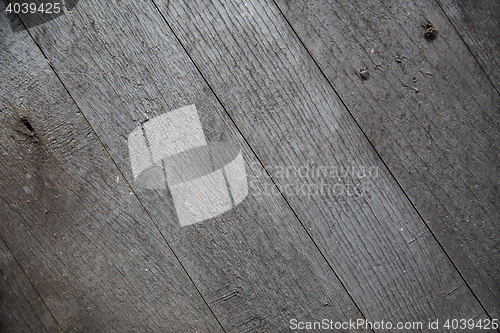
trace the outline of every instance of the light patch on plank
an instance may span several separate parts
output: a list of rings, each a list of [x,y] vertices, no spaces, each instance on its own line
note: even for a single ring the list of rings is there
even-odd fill
[[[232,143],[220,142],[207,143],[195,105],[193,104],[167,113],[154,118],[146,122],[129,134],[128,143],[131,167],[137,187],[147,189],[165,189],[168,184],[175,206],[180,225],[184,226],[203,221],[221,214],[229,210],[234,206],[242,202],[248,193],[248,188],[243,156],[239,148]]]

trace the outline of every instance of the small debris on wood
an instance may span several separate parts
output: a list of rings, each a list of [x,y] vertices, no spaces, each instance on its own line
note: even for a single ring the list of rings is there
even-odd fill
[[[363,80],[367,80],[368,79],[370,75],[368,71],[368,68],[362,68],[356,71],[358,76],[360,76]]]
[[[406,57],[402,56],[398,53],[396,55],[395,61],[396,59],[396,62],[401,63],[404,61],[402,60],[407,60]]]
[[[411,87],[406,84],[404,84],[402,85],[406,88],[410,88],[416,92],[414,93],[419,93],[419,89],[416,87]]]
[[[430,22],[429,22],[424,25],[425,30],[424,34],[425,38],[432,40],[433,40],[437,37],[438,31],[438,29]]]

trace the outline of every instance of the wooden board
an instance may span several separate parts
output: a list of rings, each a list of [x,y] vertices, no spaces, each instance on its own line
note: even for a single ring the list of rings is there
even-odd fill
[[[437,0],[452,23],[454,27],[458,32],[497,90],[500,94],[500,3],[496,1],[478,0],[480,1],[466,0]]]
[[[1,261],[0,272],[0,332],[57,332],[61,330],[29,280],[24,273],[14,257],[3,241],[4,240],[0,240],[0,257]]]
[[[3,14],[0,19],[0,35],[2,54],[0,62],[0,201],[0,230],[2,238],[11,253],[3,251],[7,257],[1,293],[7,306],[15,317],[6,321],[10,332],[29,331],[48,331],[81,332],[176,331],[223,331],[208,307],[134,195],[67,93],[26,31],[13,34]],[[23,297],[26,302],[13,298],[14,294]],[[46,306],[55,319],[48,318]],[[26,116],[30,129],[20,116]],[[37,298],[30,289],[30,285],[36,290]]]
[[[82,164],[93,152],[70,149],[64,141],[90,150],[91,143],[83,145],[76,139],[54,136],[49,126],[38,130],[44,141],[49,141],[65,150],[67,158],[81,157],[71,171],[79,173],[89,187],[105,184],[112,187],[111,194],[96,199],[92,207],[63,218],[69,221],[80,220],[81,214],[92,215],[95,209],[104,210],[110,224],[126,217],[140,220],[134,198],[138,197],[200,292],[226,331],[286,331],[292,318],[304,319],[313,318],[337,320],[356,319],[363,316],[282,197],[250,197],[236,209],[206,222],[180,228],[169,190],[142,190],[135,186],[131,171],[127,142],[128,134],[145,120],[194,102],[199,111],[207,139],[238,143],[253,172],[264,172],[259,163],[216,99],[153,6],[129,1],[107,3],[86,1],[85,6],[78,6],[60,20],[55,20],[30,30],[35,41],[39,44],[64,85],[76,102],[78,109],[88,121],[119,170],[97,165],[103,162],[94,156],[92,165]],[[156,239],[160,234],[149,234],[144,225],[130,221],[126,232],[142,239]],[[106,235],[110,244],[118,241],[124,233],[117,227]],[[136,312],[124,307],[115,316],[137,317]],[[97,248],[86,255],[102,256],[109,252],[104,248]],[[158,259],[152,269],[161,271],[168,262]],[[116,285],[103,281],[96,281],[106,290],[112,291]],[[176,318],[188,324],[196,320],[182,314]],[[74,107],[60,115],[66,117],[77,117]],[[110,199],[132,201],[108,207]],[[117,249],[112,251],[116,256],[127,255],[129,250]],[[139,256],[128,260],[137,265],[145,266]],[[35,52],[31,46],[24,45],[20,52]],[[121,287],[121,293],[136,291],[131,287]],[[47,120],[53,124],[62,122],[64,118]],[[74,276],[88,276],[80,270]],[[212,332],[216,327],[199,330]],[[185,305],[187,301],[179,301],[180,308]],[[201,315],[199,325],[206,324]],[[271,183],[264,175],[261,181]],[[125,189],[116,189],[119,183]],[[132,324],[124,320],[123,326]]]
[[[500,97],[437,4],[431,1],[418,0],[404,3],[389,1],[352,1],[348,3],[324,0],[311,3],[303,1],[278,1],[279,7],[351,113],[395,177],[482,304],[493,318],[500,316],[500,204],[499,197]],[[430,21],[440,30],[434,41],[425,40],[422,23]],[[366,81],[355,72],[365,67],[369,69],[370,76]]]
[[[86,158],[90,152],[70,148],[82,141],[52,134],[54,125],[68,122],[50,119],[39,132],[42,140],[67,151],[66,159],[81,158],[67,171],[88,179],[90,196],[83,192],[82,199],[94,198],[93,206],[71,214],[62,208],[61,221],[72,221],[80,216],[107,216],[108,222],[121,225],[105,234],[107,242],[119,244],[124,207],[130,222],[126,231],[138,238],[166,240],[225,331],[287,331],[290,318],[343,320],[366,317],[372,320],[426,320],[433,318],[487,318],[483,310],[347,111],[302,44],[275,7],[263,2],[168,3],[158,2],[160,13],[154,5],[123,0],[104,4],[89,0],[61,18],[29,30],[77,105],[64,117],[85,117],[84,136],[94,130],[106,151],[90,165]],[[193,102],[197,106],[206,136],[210,140],[235,142],[241,147],[246,161],[251,193],[238,207],[216,218],[188,227],[179,228],[171,195],[168,190],[141,190],[134,184],[127,146],[127,135],[147,120]],[[329,178],[325,180],[346,190],[342,194],[332,195],[293,192],[294,183],[310,184],[311,179],[297,175],[297,169],[308,163],[340,170],[339,179]],[[104,313],[106,317],[145,314],[129,306]],[[141,286],[117,288],[114,284],[98,281],[98,287],[131,293]],[[158,232],[145,233],[143,224],[133,225],[141,216],[153,223]],[[178,312],[170,325],[175,330],[180,322],[192,322],[194,318]],[[109,196],[97,197],[92,187],[111,188]],[[361,166],[380,171],[370,177],[359,176]],[[294,171],[286,177],[277,173],[280,166],[291,166]],[[109,252],[101,247],[88,252],[89,257]],[[72,198],[71,186],[62,181],[66,189],[62,198]],[[210,318],[209,323],[194,321],[200,326],[213,324],[209,331],[219,328]],[[162,321],[154,318],[142,325],[159,325]],[[129,195],[129,201],[113,204],[115,195],[121,200]],[[187,302],[182,294],[178,304],[181,308]],[[82,289],[80,298],[94,296]],[[114,251],[118,256],[127,252],[121,247]],[[35,52],[32,44],[19,49]],[[163,260],[158,260],[155,267],[161,272]],[[122,329],[133,327],[130,322],[122,322]],[[13,230],[9,237],[19,237],[19,230]],[[353,194],[360,187],[365,190],[360,196]],[[79,270],[86,282],[93,279]],[[346,169],[354,166],[357,171],[344,173]],[[116,176],[123,189],[116,189]],[[142,263],[137,257],[126,262]],[[18,168],[12,175],[23,176]],[[49,169],[56,178],[61,174]],[[99,302],[95,308],[107,308]],[[140,299],[142,291],[133,293]],[[67,319],[65,326],[76,321]],[[137,274],[130,281],[141,279]],[[44,293],[42,299],[52,299]],[[207,311],[203,304],[199,311]]]
[[[468,318],[486,316],[482,308],[392,177],[340,101],[333,90],[277,8],[264,1],[201,1],[194,4],[188,1],[157,1],[158,7],[242,134],[283,192],[288,202],[367,318],[389,318],[402,321],[422,318],[463,316]],[[298,177],[284,177],[276,172],[276,166],[304,166],[308,161],[311,165],[343,168],[378,167],[380,172],[376,178],[344,175],[338,181],[346,186],[351,182],[361,182],[367,192],[366,196],[334,195],[299,196],[287,189]]]

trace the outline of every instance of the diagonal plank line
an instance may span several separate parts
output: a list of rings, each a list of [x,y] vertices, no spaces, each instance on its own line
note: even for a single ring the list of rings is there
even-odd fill
[[[196,285],[177,255],[174,250],[168,242],[156,223],[134,190],[117,164],[108,151],[98,135],[97,135],[87,118],[82,111],[53,66],[41,47],[36,41],[19,16],[18,16],[29,35],[46,60],[53,72],[64,88],[70,98],[77,108],[87,124],[118,171],[119,173],[125,181],[130,190],[134,195],[145,212],[169,249],[176,259],[184,272],[208,308],[223,331],[226,332],[226,331],[199,289]]]
[[[437,3],[442,12],[442,13],[447,19],[454,29],[475,60],[490,82],[499,95],[500,93],[500,92],[487,73],[485,69],[482,64],[476,56],[475,54],[469,46],[469,44],[468,44],[451,19],[444,9],[442,5],[440,0],[436,0]]]
[[[343,100],[319,64],[304,43],[292,25],[276,2],[275,0],[273,2],[301,44],[317,67],[345,108],[374,151],[395,182],[419,217],[431,234],[433,238],[439,246],[458,274],[486,314],[491,320],[492,318],[483,305],[455,264],[435,235],[430,227],[407,194],[400,183],[392,172],[371,141]],[[498,330],[500,333],[500,328]]]
[[[343,282],[342,281],[316,242],[287,199],[284,194],[279,188],[267,169],[265,168],[263,163],[233,119],[221,100],[212,87],[205,76],[200,69],[198,65],[191,56],[182,42],[158,7],[154,0],[150,0],[154,5],[177,40],[202,78],[208,86],[215,97],[236,129],[250,149],[255,157],[258,161],[281,196],[310,239],[325,261],[339,282],[341,286],[346,292],[353,303],[364,319],[366,319],[366,317]]]
[[[49,313],[59,329],[60,332],[64,332],[63,331],[59,323],[50,309],[47,305],[44,300],[39,293],[35,286],[31,280],[27,275],[26,271],[23,268],[18,260],[0,234],[0,240],[5,246],[9,252],[10,252],[16,263],[19,267],[37,295]],[[48,332],[43,322],[39,318],[40,322],[47,332]],[[35,314],[38,319],[38,315],[33,311]]]

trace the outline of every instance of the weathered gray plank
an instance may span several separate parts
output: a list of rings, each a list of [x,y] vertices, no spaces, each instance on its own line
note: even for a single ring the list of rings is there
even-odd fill
[[[418,320],[423,318],[476,317],[487,316],[391,176],[380,164],[375,152],[341,104],[331,88],[277,9],[264,1],[200,1],[195,3],[188,1],[155,1],[188,52],[211,86],[229,114],[261,161],[268,166],[274,179],[284,190],[287,200],[333,267],[367,318],[390,318],[394,320]],[[325,165],[330,167],[375,166],[380,168],[379,178],[364,180],[363,185],[367,187],[367,196],[318,195],[313,198],[301,197],[286,188],[300,177],[282,177],[273,170],[276,165],[303,165],[309,162],[314,165]],[[358,180],[346,176],[337,181],[346,186]],[[332,186],[337,179],[329,179]]]
[[[61,328],[65,332],[129,332],[133,331],[176,332],[222,331],[210,310],[203,300],[121,175],[56,77],[26,31],[13,34],[3,14],[0,19],[0,40],[2,44],[0,66],[0,223],[1,236]],[[24,276],[18,269],[9,277],[22,283]],[[33,303],[33,312],[46,316],[38,301]],[[36,136],[35,138],[20,116],[26,116]],[[43,320],[46,330],[55,331],[47,323],[47,318]],[[2,294],[7,294],[9,289],[2,289]],[[34,327],[33,332],[41,331]],[[12,320],[24,320],[20,317]]]
[[[54,319],[30,282],[26,277],[10,251],[0,238],[0,257],[1,261],[0,268],[0,332],[60,332],[60,329]]]
[[[477,0],[479,1],[467,0],[437,0],[459,33],[496,88],[497,92],[500,92],[500,3],[497,1]]]
[[[134,185],[127,145],[127,135],[145,120],[189,104],[196,104],[208,140],[236,142],[242,149],[247,163],[253,165],[253,173],[263,171],[256,159],[159,14],[152,4],[123,0],[119,2],[86,1],[85,6],[78,6],[60,20],[51,21],[30,31],[47,56],[79,107],[128,181]],[[140,190],[134,186],[134,190],[184,266],[226,331],[288,331],[290,318],[343,320],[363,317],[297,219],[280,196],[267,197],[251,196],[235,209],[214,219],[180,229],[169,190]],[[97,169],[92,173],[88,171],[87,176],[102,177],[104,182],[114,182],[115,175],[109,175],[106,169]],[[270,182],[266,176],[262,176],[259,182]]]
[[[376,149],[411,199],[426,222],[491,316],[500,316],[500,202],[499,197],[500,157],[500,98],[439,7],[432,1],[418,0],[409,2],[365,1],[342,2],[322,0],[312,4],[302,1],[279,1],[279,6]],[[424,38],[422,24],[429,20],[439,29],[436,40],[429,41]],[[372,75],[366,80],[361,79],[354,70],[367,66]]]

